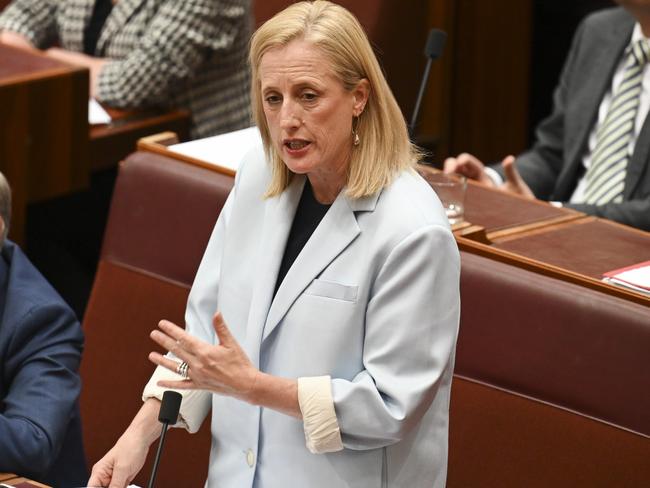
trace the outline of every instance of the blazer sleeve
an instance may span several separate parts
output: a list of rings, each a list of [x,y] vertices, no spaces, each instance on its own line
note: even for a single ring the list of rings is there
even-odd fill
[[[548,200],[554,191],[559,176],[565,162],[565,124],[566,108],[568,100],[570,83],[582,41],[585,28],[583,22],[577,30],[567,59],[565,63],[553,96],[553,108],[551,114],[537,126],[535,143],[531,149],[519,155],[516,160],[518,170],[537,198]],[[492,167],[503,176],[503,171],[500,164]]]
[[[152,20],[127,56],[121,59],[110,60],[101,70],[98,81],[97,98],[113,106],[125,108],[159,104],[163,104],[171,93],[183,82],[195,75],[203,63],[212,56],[226,56],[241,29],[247,25],[248,10],[241,5],[222,0],[185,0],[181,2],[169,0],[162,4]]]
[[[3,368],[10,386],[3,402],[4,406],[0,415],[0,471],[10,471],[36,477],[46,474],[52,461],[57,458],[65,437],[80,391],[81,384],[78,372],[83,343],[83,335],[79,324],[72,311],[62,304],[52,303],[44,306],[35,306],[15,322],[15,331],[10,339],[8,351]]]
[[[602,205],[563,203],[564,206],[595,216],[612,220],[650,232],[650,195],[649,197],[625,201],[620,203],[610,203]]]
[[[412,233],[394,248],[383,264],[374,282],[372,293],[367,305],[363,357],[364,370],[350,381],[338,378],[332,379],[332,396],[344,447],[352,449],[370,449],[386,446],[400,441],[428,410],[446,373],[453,367],[453,356],[458,330],[460,302],[459,295],[460,260],[456,244],[449,230],[439,225],[432,225]]]
[[[51,46],[58,36],[56,20],[57,0],[13,0],[0,14],[0,30],[5,30],[14,32],[26,36],[37,48],[45,48]]]

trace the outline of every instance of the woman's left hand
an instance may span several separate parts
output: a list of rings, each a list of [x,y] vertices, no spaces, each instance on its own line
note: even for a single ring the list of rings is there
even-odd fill
[[[181,381],[159,381],[159,386],[175,389],[200,389],[234,397],[247,402],[253,401],[255,387],[260,372],[253,365],[230,332],[219,312],[213,318],[213,325],[220,343],[216,345],[209,344],[188,334],[185,330],[166,320],[162,320],[159,324],[160,330],[153,330],[150,335],[154,341],[188,364],[188,379]],[[151,352],[149,356],[150,361],[177,373],[179,363],[156,352]]]

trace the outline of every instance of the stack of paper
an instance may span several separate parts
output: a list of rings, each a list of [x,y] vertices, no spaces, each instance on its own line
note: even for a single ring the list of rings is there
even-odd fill
[[[646,261],[638,264],[604,273],[604,281],[631,289],[643,293],[650,295],[650,261]]]
[[[92,97],[89,101],[89,107],[88,112],[89,124],[93,125],[100,124],[109,124],[112,120],[110,116],[100,104]]]
[[[252,148],[261,145],[261,136],[258,128],[254,126],[249,128],[193,141],[172,145],[167,148],[171,151],[198,159],[208,163],[235,171],[246,154]]]

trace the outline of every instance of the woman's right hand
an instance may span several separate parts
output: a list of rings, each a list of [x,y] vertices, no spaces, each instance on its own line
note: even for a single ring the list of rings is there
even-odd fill
[[[127,431],[118,441],[112,449],[99,461],[93,467],[91,476],[88,482],[88,487],[126,488],[142,468],[145,462],[148,451],[148,445],[141,440],[136,438]]]
[[[93,466],[91,476],[88,482],[88,487],[126,488],[142,468],[146,460],[149,447],[158,437],[160,433],[160,424],[157,419],[161,403],[156,398],[149,398],[143,405],[128,428],[109,452]]]

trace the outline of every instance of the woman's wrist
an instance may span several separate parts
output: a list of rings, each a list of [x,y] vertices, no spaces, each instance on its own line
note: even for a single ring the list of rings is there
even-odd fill
[[[158,414],[160,407],[160,401],[155,398],[148,398],[145,402],[134,418],[129,426],[123,434],[121,438],[129,438],[141,443],[144,448],[148,448],[160,435],[161,431],[161,425],[158,421]]]
[[[246,396],[246,401],[251,404],[273,409],[297,418],[302,418],[298,400],[298,389],[296,380],[273,376],[258,370],[253,381],[253,385]]]

